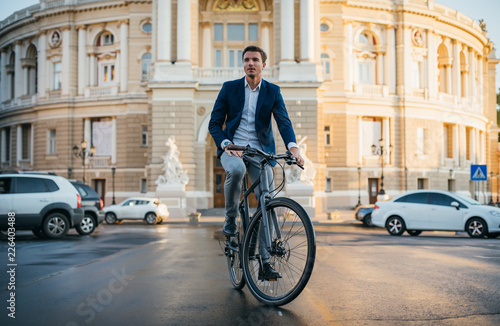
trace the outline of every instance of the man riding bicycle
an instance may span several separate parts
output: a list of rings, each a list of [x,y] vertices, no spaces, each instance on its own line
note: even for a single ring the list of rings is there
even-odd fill
[[[294,131],[278,86],[268,82],[262,79],[262,71],[266,65],[267,54],[258,46],[249,46],[244,49],[242,56],[245,77],[224,83],[214,105],[209,124],[209,130],[218,149],[218,156],[226,173],[226,178],[224,187],[225,197],[225,223],[222,231],[227,237],[234,236],[237,231],[235,220],[238,213],[238,207],[243,181],[247,169],[252,184],[260,175],[260,165],[258,160],[248,157],[246,166],[242,159],[242,152],[228,149],[228,145],[250,146],[271,153],[276,153],[271,121],[273,115],[285,145],[295,158],[298,164],[302,165],[304,161],[299,152]],[[264,279],[275,279],[281,277],[280,273],[276,272],[269,263],[269,256],[262,257]],[[272,168],[268,165],[265,172],[268,176],[268,180],[273,180]],[[258,186],[255,190],[257,200],[260,196],[260,190]],[[272,184],[269,189],[274,189]]]

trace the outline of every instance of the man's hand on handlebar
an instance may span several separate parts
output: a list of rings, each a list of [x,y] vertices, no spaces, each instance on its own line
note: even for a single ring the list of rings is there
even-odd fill
[[[292,155],[296,160],[298,164],[303,166],[304,164],[304,160],[301,156],[300,153],[299,148],[295,147],[293,147],[289,149],[292,154]]]
[[[242,151],[234,150],[229,149],[230,146],[231,148],[231,145],[229,145],[225,147],[224,150],[228,155],[230,157],[232,157],[234,154],[237,158],[238,157],[242,158]]]

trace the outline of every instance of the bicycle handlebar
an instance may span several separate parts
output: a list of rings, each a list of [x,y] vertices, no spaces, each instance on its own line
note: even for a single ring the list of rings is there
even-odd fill
[[[240,146],[232,144],[227,145],[227,150],[242,151],[244,155],[254,156],[255,155],[261,156],[265,158],[270,160],[274,160],[283,159],[289,165],[295,164],[296,165],[303,170],[305,170],[303,166],[297,163],[295,157],[293,157],[291,152],[287,150],[286,154],[274,155],[276,154],[266,153],[259,149],[253,148],[249,146]]]

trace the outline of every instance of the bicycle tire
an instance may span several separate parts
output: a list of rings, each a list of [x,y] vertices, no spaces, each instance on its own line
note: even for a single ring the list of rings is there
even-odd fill
[[[241,257],[241,251],[243,240],[244,231],[243,228],[242,217],[238,216],[236,219],[237,231],[237,235],[226,240],[231,244],[230,248],[226,243],[226,256],[230,278],[231,282],[236,289],[241,290],[245,285],[245,281],[242,266]],[[231,249],[231,247],[235,248],[238,250]]]
[[[309,280],[314,267],[316,251],[316,243],[313,225],[306,211],[296,202],[288,198],[281,197],[272,199],[266,206],[267,213],[276,212],[278,224],[282,233],[282,243],[276,243],[276,248],[285,248],[279,253],[279,249],[270,254],[269,262],[277,272],[281,273],[282,277],[274,281],[259,280],[259,273],[261,254],[261,242],[256,240],[259,236],[259,228],[262,217],[261,209],[256,213],[246,232],[243,245],[243,269],[246,282],[251,293],[261,302],[267,305],[274,306],[284,305],[292,301],[303,291]],[[273,243],[276,239],[275,229],[273,230]]]

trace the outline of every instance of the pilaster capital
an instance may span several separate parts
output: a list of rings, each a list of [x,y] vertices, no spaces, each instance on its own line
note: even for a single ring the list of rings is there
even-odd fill
[[[68,25],[61,26],[59,29],[63,32],[68,30],[72,30],[71,29],[72,26],[68,24]]]
[[[40,38],[42,36],[46,36],[47,32],[46,30],[39,30],[36,35],[36,38]]]
[[[23,42],[21,40],[17,40],[13,42],[14,46],[21,46]]]
[[[353,24],[353,20],[345,19],[343,21],[344,26],[345,25],[351,25]]]
[[[89,27],[88,26],[87,24],[79,24],[81,25],[77,25],[75,26],[77,30],[85,30]]]
[[[397,27],[397,25],[393,24],[387,24],[386,26],[386,30],[396,29]]]
[[[129,19],[122,19],[118,21],[117,26],[119,27],[124,24],[127,25],[129,24]]]

